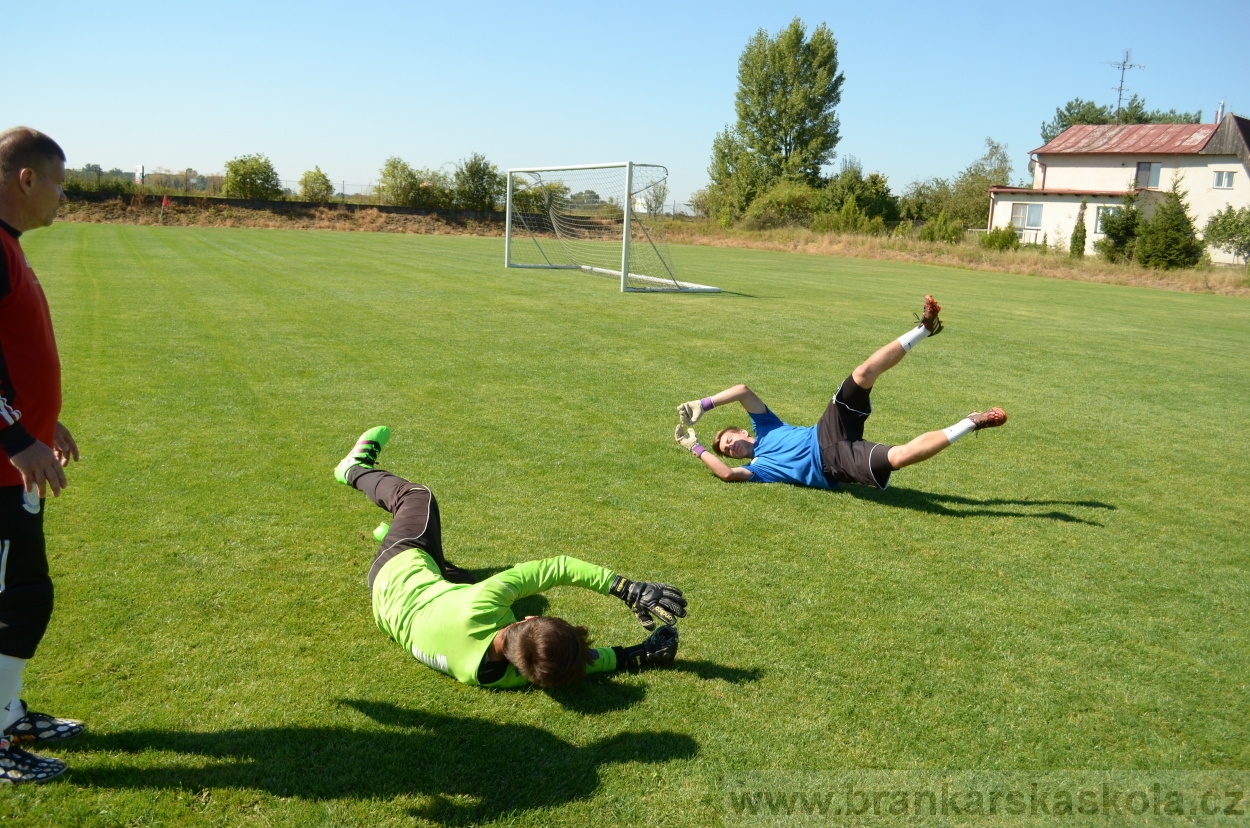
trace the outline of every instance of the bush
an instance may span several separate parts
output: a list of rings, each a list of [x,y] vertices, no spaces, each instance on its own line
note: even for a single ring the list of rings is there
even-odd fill
[[[992,229],[980,237],[980,245],[986,249],[1002,251],[1018,249],[1021,244],[1013,226],[1008,225],[1003,227]]]
[[[1137,196],[1129,191],[1124,198],[1121,210],[1105,213],[1102,220],[1104,238],[1095,243],[1096,250],[1110,262],[1128,262],[1134,259],[1138,228],[1141,219],[1140,212],[1136,206]]]
[[[1083,198],[1079,207],[1075,225],[1069,245],[1069,255],[1073,258],[1084,258],[1087,240],[1087,231],[1085,218],[1087,207],[1087,201]]]
[[[1164,194],[1163,200],[1151,216],[1139,226],[1136,247],[1136,259],[1142,266],[1159,269],[1177,269],[1194,267],[1201,261],[1204,245],[1197,238],[1195,228],[1188,214],[1184,199],[1185,193],[1179,189],[1179,181],[1174,181],[1170,191]]]
[[[749,229],[767,229],[786,226],[799,226],[806,227],[811,224],[813,210],[818,194],[816,190],[809,185],[800,182],[782,181],[755,199],[748,208],[743,220],[743,226]]]
[[[948,219],[945,210],[939,212],[936,218],[927,222],[920,230],[918,237],[921,241],[940,242],[951,244],[958,244],[964,238],[964,227],[961,221]]]
[[[279,177],[271,161],[263,153],[238,157],[226,163],[226,179],[224,193],[227,197],[261,200],[280,200],[283,195],[283,188]]]
[[[1212,215],[1207,223],[1204,233],[1206,243],[1231,254],[1241,257],[1250,268],[1250,207],[1235,208],[1230,204],[1223,210]]]
[[[324,203],[330,201],[334,195],[334,186],[326,174],[320,170],[319,166],[315,166],[313,170],[306,171],[300,179],[300,196],[302,201]]]

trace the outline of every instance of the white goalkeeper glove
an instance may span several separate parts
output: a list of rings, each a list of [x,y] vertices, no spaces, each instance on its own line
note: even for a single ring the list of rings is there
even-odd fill
[[[714,407],[710,397],[699,400],[695,400],[684,403],[677,407],[678,416],[683,425],[689,427],[698,421],[705,411],[709,410]]]

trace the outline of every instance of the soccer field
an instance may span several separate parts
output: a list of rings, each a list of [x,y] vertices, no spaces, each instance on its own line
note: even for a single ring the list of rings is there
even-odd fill
[[[566,272],[504,270],[501,239],[288,231],[61,224],[22,238],[51,302],[66,378],[63,416],[84,453],[66,493],[48,506],[48,539],[58,607],[23,693],[35,709],[88,720],[90,732],[49,752],[70,762],[67,781],[2,792],[0,818],[13,825],[394,826],[441,824],[704,826],[726,819],[726,782],[749,771],[1129,769],[1209,769],[1250,767],[1249,533],[1250,301],[894,263],[728,249],[674,248],[681,278],[726,289],[720,295],[621,295],[611,280]],[[440,500],[448,558],[478,573],[561,553],[683,588],[690,602],[677,669],[596,679],[563,691],[493,692],[465,687],[421,665],[374,627],[365,582],[380,510],[333,479],[331,470],[361,430],[380,423],[395,430],[380,465],[433,488]],[[895,444],[994,404],[1009,411],[1007,426],[967,438],[930,462],[896,473],[887,492],[722,484],[672,442],[676,404],[745,381],[788,423],[814,423],[839,382],[871,351],[907,330],[925,292],[942,301],[946,332],[923,343],[877,384],[867,438]],[[588,625],[600,645],[637,643],[645,634],[619,601],[565,587],[523,607]],[[700,435],[747,420],[737,405],[708,413]]]

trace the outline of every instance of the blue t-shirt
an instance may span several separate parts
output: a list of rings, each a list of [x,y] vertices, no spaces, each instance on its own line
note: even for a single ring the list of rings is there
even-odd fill
[[[752,472],[751,481],[769,483],[778,482],[827,489],[832,488],[822,470],[821,455],[816,426],[803,428],[785,424],[770,409],[761,414],[749,414],[756,440],[753,461],[744,467]]]

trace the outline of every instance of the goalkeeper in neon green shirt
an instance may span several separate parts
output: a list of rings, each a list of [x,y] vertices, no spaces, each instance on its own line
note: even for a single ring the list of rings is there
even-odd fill
[[[631,581],[601,566],[562,556],[520,564],[475,584],[468,572],[448,562],[442,552],[439,507],[430,489],[374,467],[379,453],[391,435],[386,426],[368,429],[334,471],[337,480],[363,492],[393,516],[368,578],[375,620],[380,629],[412,653],[421,662],[468,685],[511,689],[531,684],[548,688],[575,683],[587,674],[672,664],[679,644],[675,621],[687,613],[681,591],[668,585]],[[519,599],[562,585],[577,586],[623,599],[648,631],[662,624],[645,642],[633,647],[591,648],[587,630],[558,618],[532,616],[518,621],[510,606]]]

